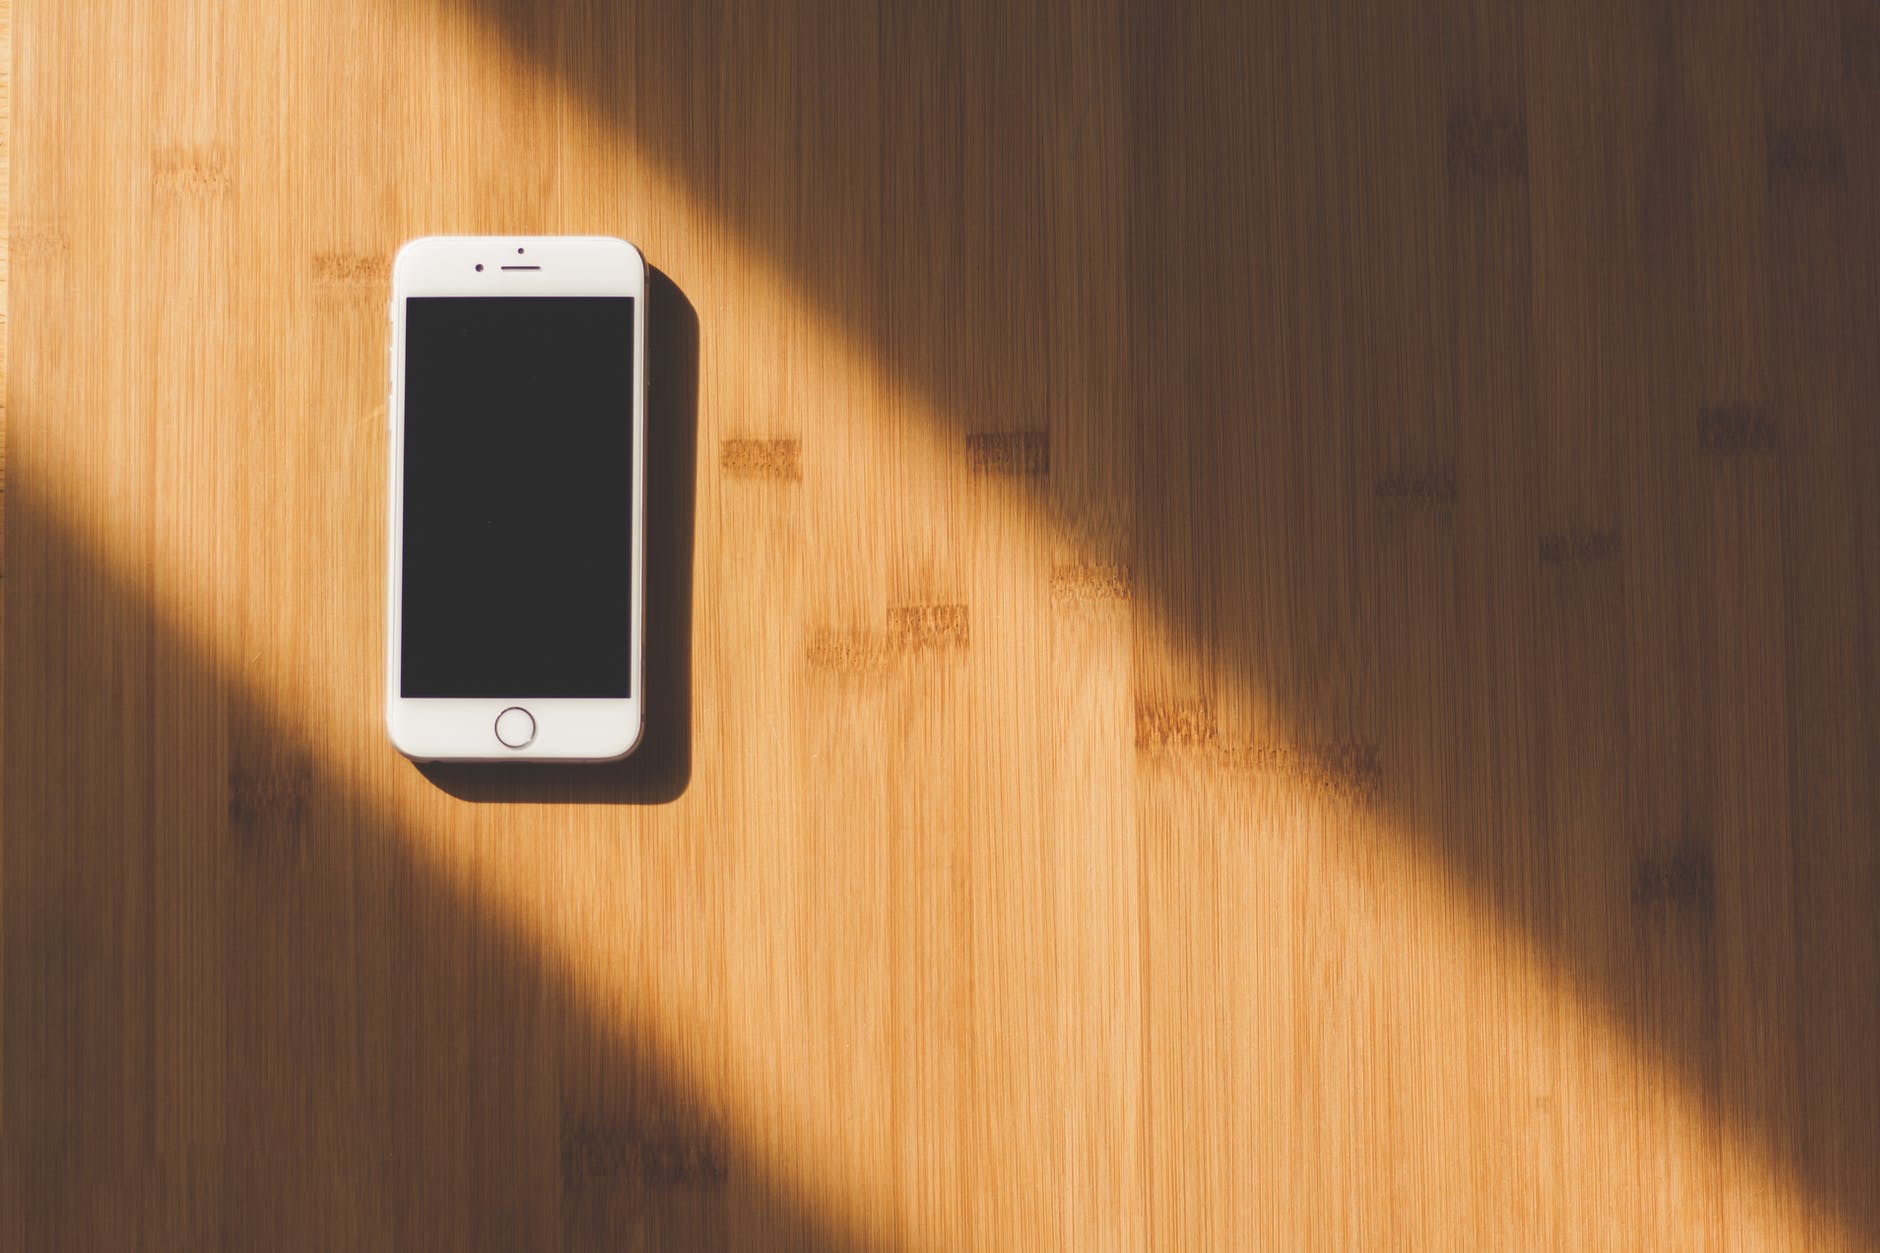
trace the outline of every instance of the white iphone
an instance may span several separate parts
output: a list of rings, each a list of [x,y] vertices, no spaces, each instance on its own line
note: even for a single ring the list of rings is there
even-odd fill
[[[410,242],[397,255],[392,275],[389,548],[386,718],[392,743],[420,761],[597,761],[623,758],[639,743],[644,719],[643,648],[646,272],[641,254],[624,240],[595,237],[431,237]]]

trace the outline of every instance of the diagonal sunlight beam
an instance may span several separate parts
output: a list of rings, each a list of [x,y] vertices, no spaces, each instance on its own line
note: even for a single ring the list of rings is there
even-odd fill
[[[1433,993],[1466,1008],[1509,986],[1533,989],[1530,1012],[1507,1023],[1508,1051],[1550,1052],[1569,1037],[1576,1063],[1563,1078],[1556,1116],[1622,1124],[1667,1062],[1644,1054],[1594,977],[1563,963],[1456,865],[1422,851],[1427,838],[1401,817],[1374,812],[1363,820],[1376,845],[1323,869],[1304,868],[1291,842],[1328,832],[1338,805],[1284,783],[1252,778],[1240,789],[1249,846],[1222,854],[1254,860],[1261,881],[1295,884],[1308,871],[1325,879],[1300,887],[1333,902],[1354,951],[1375,956],[1366,1003],[1388,1021],[1392,1001]],[[99,459],[68,396],[27,391],[16,474],[42,496],[15,495],[29,541],[68,551],[132,604],[145,604],[155,631],[174,639],[204,672],[224,676],[233,704],[251,707],[264,733],[312,765],[316,790],[354,798],[368,827],[408,809],[400,775],[388,775],[376,732],[375,673],[350,675],[361,686],[332,688],[305,659],[322,655],[302,624],[269,620],[262,605],[233,605],[185,541],[110,510],[145,467]],[[719,1105],[716,1064],[768,1075],[760,1040],[736,1038],[723,1062],[700,1063],[691,1043],[718,1012],[706,991],[595,945],[617,921],[594,915],[601,897],[555,891],[596,868],[571,853],[545,859],[542,883],[490,872],[501,855],[503,810],[473,811],[439,802],[433,822],[399,830],[396,847],[467,914],[484,918],[547,971],[566,972],[575,998],[624,1048],[648,1039],[702,1106]],[[857,480],[881,475],[910,499],[909,514],[958,533],[978,524],[949,518],[949,500],[967,479],[958,415],[916,374],[896,373],[830,303],[655,153],[634,152],[635,168],[672,192],[663,211],[712,223],[719,257],[779,326],[806,317],[807,355],[860,378],[853,406],[831,417],[833,455],[858,462]],[[922,1222],[884,1219],[891,1196],[881,1162],[846,1157],[840,1114],[818,1108],[818,1093],[777,1079],[785,1126],[758,1125],[754,1110],[725,1110],[726,1133],[738,1144],[800,1138],[799,1172],[780,1176],[775,1191],[869,1240]],[[1702,1154],[1721,1135],[1750,1167],[1734,1184],[1771,1190],[1797,1213],[1830,1209],[1760,1137],[1710,1107],[1691,1075],[1672,1066],[1671,1110],[1656,1124],[1669,1177],[1703,1177]],[[1050,493],[1009,492],[1028,512],[1026,525],[994,524],[971,539],[1012,568],[1050,569],[1055,560],[1116,542],[1113,532]],[[1286,1087],[1285,1047],[1269,1047],[1230,1077],[1225,1101],[1214,1074],[1157,1078],[1161,1134],[1185,1120],[1231,1119]],[[1258,919],[1231,918],[1188,955],[1152,954],[1159,980],[1202,979],[1211,959],[1258,963],[1286,933]],[[1339,1051],[1339,1023],[1274,1027],[1258,1005],[1223,1007],[1220,1053],[1231,1058],[1247,1041]],[[533,81],[550,103],[580,117],[587,132],[570,143],[575,158],[630,146],[553,67],[538,67]],[[382,416],[359,403],[335,480],[378,485]],[[777,382],[757,361],[714,361],[730,377],[716,403],[741,414],[763,414]],[[1628,1196],[1640,1187],[1619,1161],[1588,1161],[1585,1186],[1596,1195]],[[514,57],[500,24],[449,47],[450,54],[497,64]],[[1538,1162],[1523,1206],[1565,1208],[1577,1198]],[[1444,1126],[1445,1105],[1409,1081],[1398,1096],[1421,1125]],[[1137,632],[1179,641],[1157,596],[1134,603]],[[571,813],[568,839],[593,852],[608,827],[599,809]],[[1181,791],[1194,764],[1173,757],[1144,764],[1150,782]],[[1286,728],[1285,715],[1262,693],[1243,693],[1248,724]],[[1433,1145],[1440,1171],[1423,1193],[1439,1198],[1470,1165]],[[377,633],[372,606],[337,608],[329,630]],[[873,587],[836,612],[866,621],[887,596]],[[1275,982],[1302,1016],[1316,989]],[[706,475],[700,508],[731,509]],[[435,23],[417,17],[399,35],[423,42]],[[413,219],[450,222],[451,206],[426,205]],[[1218,822],[1220,815],[1199,804],[1187,815],[1197,829]],[[597,851],[595,863],[618,872],[627,855]],[[1210,1192],[1232,1197],[1245,1181],[1217,1179]],[[1052,1186],[1041,1173],[1014,1184],[1030,1190]],[[876,412],[889,407],[902,420],[890,428]],[[1416,1076],[1417,1058],[1394,1058]],[[1550,1230],[1574,1229],[1557,1215]]]

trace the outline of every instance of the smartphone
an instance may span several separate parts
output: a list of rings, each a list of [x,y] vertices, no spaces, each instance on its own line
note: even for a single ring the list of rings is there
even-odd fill
[[[641,253],[623,240],[598,237],[430,237],[409,242],[397,255],[392,274],[389,419],[389,545],[386,718],[391,741],[406,756],[423,761],[602,761],[623,758],[638,745],[644,724],[643,631],[646,276]]]

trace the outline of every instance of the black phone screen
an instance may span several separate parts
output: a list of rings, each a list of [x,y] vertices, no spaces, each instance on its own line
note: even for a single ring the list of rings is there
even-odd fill
[[[629,697],[631,679],[633,299],[629,297],[410,297],[406,302],[400,669],[402,697]]]

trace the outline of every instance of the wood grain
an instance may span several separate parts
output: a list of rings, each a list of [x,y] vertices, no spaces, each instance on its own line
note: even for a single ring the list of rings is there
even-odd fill
[[[1457,0],[688,4],[594,0],[0,2],[9,25],[4,513],[4,768],[0,781],[0,1246],[44,1249],[745,1248],[1865,1248],[1880,1244],[1880,494],[1880,18],[1856,0],[1554,5]],[[414,769],[380,726],[388,258],[412,235],[482,231],[614,233],[638,242],[663,278],[653,300],[651,725],[644,753],[607,770]]]

